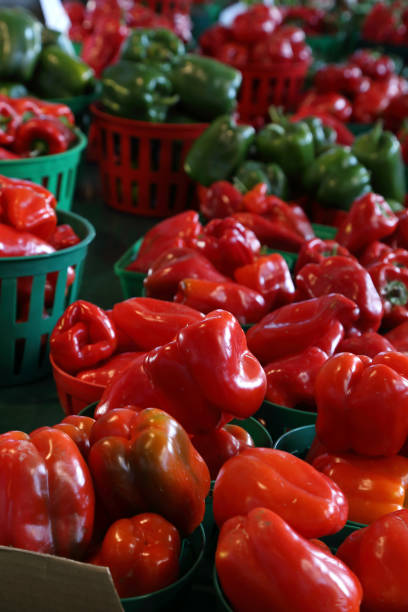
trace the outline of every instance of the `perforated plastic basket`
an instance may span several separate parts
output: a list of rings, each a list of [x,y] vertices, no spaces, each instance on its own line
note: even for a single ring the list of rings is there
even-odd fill
[[[55,195],[58,202],[57,210],[62,211],[66,211],[70,210],[76,181],[77,169],[81,158],[81,154],[87,143],[87,138],[81,131],[76,130],[78,137],[78,143],[66,152],[32,158],[13,160],[0,160],[0,174],[13,178],[25,179],[44,186],[48,189]]]
[[[91,107],[93,114],[93,132],[98,148],[98,161],[100,170],[104,196],[108,205],[118,210],[138,215],[163,217],[173,215],[191,207],[195,197],[195,187],[184,171],[184,161],[192,144],[206,128],[208,124],[172,124],[144,122],[121,118],[105,113],[94,104]]]
[[[30,382],[42,378],[50,372],[49,353],[49,336],[57,321],[69,303],[73,302],[77,297],[88,247],[95,234],[93,227],[87,220],[73,213],[58,211],[58,223],[69,223],[82,240],[79,244],[54,253],[28,257],[18,257],[0,258],[0,387]],[[18,321],[18,280],[21,276],[33,278],[27,313]],[[52,304],[45,305],[45,291],[47,275],[52,272],[57,273],[55,292]],[[69,265],[75,268],[75,282],[67,289],[67,276]]]

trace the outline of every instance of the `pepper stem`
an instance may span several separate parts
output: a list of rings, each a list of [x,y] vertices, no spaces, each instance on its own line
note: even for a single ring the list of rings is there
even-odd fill
[[[378,120],[375,124],[373,128],[369,134],[370,143],[371,143],[377,147],[380,139],[383,133],[383,124],[382,120]]]
[[[403,282],[399,281],[391,281],[386,285],[385,290],[383,295],[387,301],[396,306],[403,305],[407,304],[408,300],[408,288]]]

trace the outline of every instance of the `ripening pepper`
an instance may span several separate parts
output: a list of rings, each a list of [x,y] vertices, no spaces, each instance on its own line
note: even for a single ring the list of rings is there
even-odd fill
[[[89,453],[88,462],[97,492],[110,517],[114,519],[133,515],[140,512],[157,512],[173,524],[185,535],[193,532],[203,519],[205,508],[205,499],[210,487],[210,476],[207,466],[192,444],[187,433],[175,419],[161,410],[154,408],[148,408],[137,413],[129,425],[127,435],[110,434],[106,429],[102,438],[94,439]]]
[[[0,79],[5,80],[13,80],[26,82],[32,77],[41,52],[41,37],[42,25],[39,20],[27,11],[19,7],[13,8],[5,8],[3,7],[0,12]]]
[[[266,164],[258,161],[246,160],[237,170],[234,179],[239,187],[245,188],[245,190],[250,190],[258,184],[264,182],[267,186],[267,193],[275,195],[284,200],[288,197],[288,182],[285,174],[278,164],[272,163]]]
[[[48,98],[67,98],[86,94],[93,91],[95,84],[94,74],[92,69],[78,57],[70,55],[55,45],[51,45],[43,48],[40,56],[32,84],[34,92],[41,97]]]
[[[260,364],[247,348],[245,335],[237,320],[228,312],[218,310],[209,314],[202,320],[190,324],[179,331],[174,340],[149,352],[145,357],[137,358],[133,365],[107,387],[95,412],[97,418],[113,409],[130,405],[145,407],[154,405],[164,410],[178,420],[190,434],[206,433],[224,422],[234,417],[247,418],[256,412],[263,400],[266,386],[265,375]]]
[[[343,527],[347,519],[348,509],[347,500],[337,485],[306,462],[287,452],[269,448],[248,448],[227,461],[220,470],[215,483],[213,493],[213,507],[215,520],[220,528],[228,519],[241,514],[246,514],[257,507],[268,508],[279,515],[302,536],[312,538],[335,533]]]
[[[248,330],[247,335],[248,346],[260,361],[265,364],[287,357],[295,355],[310,347],[316,346],[329,355],[333,353],[344,335],[344,331],[350,328],[358,316],[359,312],[358,308],[354,302],[340,294],[330,294],[324,296],[284,306],[265,316],[259,323]]]
[[[144,287],[146,296],[162,300],[173,300],[178,290],[179,282],[185,279],[198,279],[212,281],[219,283],[229,282],[231,280],[220,273],[209,260],[194,249],[186,248],[175,248],[167,251],[157,258],[149,269],[147,276],[144,281]]]
[[[251,126],[237,124],[231,116],[223,115],[215,120],[194,142],[187,155],[184,168],[187,174],[201,185],[210,186],[215,182],[227,179],[244,161],[255,136],[255,129]]]
[[[142,28],[133,29],[122,46],[120,55],[121,59],[127,60],[132,62],[143,63],[171,64],[182,57],[185,52],[184,44],[179,37],[169,30],[164,28],[156,28],[154,29]]]
[[[53,426],[53,427],[62,431],[70,437],[75,443],[83,456],[86,459],[88,455],[90,447],[90,437],[91,431],[95,423],[94,419],[90,417],[79,415],[75,415],[71,414],[66,417],[59,423]]]
[[[268,310],[274,309],[289,303],[293,301],[295,290],[288,265],[283,257],[278,253],[275,253],[257,258],[254,262],[235,269],[234,273],[234,277],[237,282],[250,288],[258,292],[264,297]]]
[[[298,273],[295,280],[298,299],[316,298],[327,294],[340,293],[354,302],[359,307],[360,315],[354,326],[361,331],[377,331],[380,326],[384,312],[382,301],[369,274],[356,260],[347,257],[333,256],[324,259],[321,263],[305,265]]]
[[[245,325],[257,322],[267,313],[268,306],[262,294],[246,286],[233,282],[221,282],[196,278],[186,278],[180,281],[177,292],[174,299],[176,303],[183,304],[206,314],[217,309],[223,309],[233,314],[241,324]]]
[[[382,196],[374,193],[368,193],[354,201],[347,215],[337,231],[336,238],[337,242],[347,249],[352,253],[360,252],[365,247],[375,241],[380,240],[392,234],[398,223],[398,218]]]
[[[311,346],[298,354],[269,363],[264,367],[267,379],[267,384],[266,399],[272,403],[290,408],[299,407],[309,409],[315,409],[314,390],[315,380],[318,372],[328,358],[327,354],[319,348],[315,346]]]
[[[408,510],[402,509],[380,518],[369,526],[351,533],[339,548],[336,554],[353,571],[360,581],[363,588],[363,595],[362,610],[369,612],[404,612],[408,607],[408,595],[406,587],[406,569],[408,561],[408,543],[407,539],[408,515]]]
[[[314,467],[336,482],[347,498],[349,509],[348,519],[355,522],[369,524],[382,516],[403,508],[405,504],[405,498],[408,487],[408,459],[399,455],[382,458],[364,457],[350,453],[338,454],[331,454],[327,452],[316,457],[312,463]]]
[[[375,332],[366,332],[362,334],[354,334],[343,339],[338,346],[336,350],[337,353],[341,353],[345,352],[352,353],[356,355],[365,355],[372,358],[376,356],[379,353],[398,350],[386,337]]]
[[[263,507],[256,507],[245,516],[235,516],[223,524],[218,541],[216,555],[216,569],[223,590],[235,612],[250,612],[254,610],[271,610],[278,612],[326,612],[330,610],[338,612],[359,612],[362,595],[362,590],[359,580],[348,567],[323,547],[320,541],[315,542],[304,538],[300,535],[276,513]]]
[[[126,60],[122,60],[107,68],[102,75],[102,86],[101,103],[105,110],[109,113],[123,117],[144,121],[161,122],[165,121],[168,109],[179,101],[178,95],[174,94],[173,87],[168,75],[156,65],[134,63]]]
[[[0,472],[1,522],[0,541],[2,545],[78,559],[83,558],[92,535],[94,516],[94,489],[88,468],[75,443],[63,432],[51,427],[42,427],[28,435],[17,430],[0,435]]]
[[[353,153],[357,158],[371,173],[371,182],[374,192],[381,194],[385,199],[389,198],[403,203],[405,196],[405,180],[404,167],[400,144],[397,137],[390,132],[384,131],[380,121],[371,131],[361,135],[356,138],[352,148]]]
[[[93,564],[108,567],[114,583],[116,590],[121,598],[135,597],[148,594],[163,589],[177,580],[179,573],[179,560],[181,545],[179,533],[173,525],[160,515],[146,512],[130,518],[124,518],[115,522],[110,526],[96,555],[89,561]]]
[[[313,238],[303,244],[298,254],[295,266],[295,273],[299,272],[306,264],[313,263],[321,263],[328,257],[338,255],[344,257],[352,257],[349,251],[334,240],[325,240],[318,238]]]
[[[234,456],[246,448],[255,446],[253,439],[247,431],[238,425],[231,424],[227,424],[222,427],[214,430],[206,434],[196,435],[192,437],[192,442],[194,446],[206,463],[209,469],[211,478],[215,480],[221,467],[230,457]]]
[[[115,352],[117,345],[116,331],[109,318],[104,311],[94,304],[79,299],[68,307],[58,321],[50,337],[50,353],[56,363],[66,372],[75,373],[86,368],[90,368],[107,359]]]
[[[242,76],[240,72],[232,67],[207,57],[185,53],[177,62],[172,71],[171,78],[175,93],[179,96],[182,109],[203,121],[211,121],[222,115],[228,114],[234,111],[237,104],[237,93],[242,81]]]
[[[365,356],[359,356],[349,353],[341,353],[328,360],[318,373],[315,386],[315,394],[317,409],[316,431],[319,438],[330,452],[343,452],[351,450],[359,454],[373,456],[390,456],[398,453],[406,441],[408,430],[408,358],[401,353],[385,352],[377,355],[372,359]]]

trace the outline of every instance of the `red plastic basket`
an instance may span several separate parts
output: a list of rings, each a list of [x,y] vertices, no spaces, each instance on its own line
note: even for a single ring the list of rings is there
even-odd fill
[[[104,195],[108,204],[118,210],[135,214],[161,217],[173,215],[192,207],[195,197],[195,187],[184,171],[183,167],[186,156],[192,144],[206,128],[208,124],[174,124],[143,122],[117,117],[103,112],[96,105],[92,105],[94,132],[98,147],[98,159]]]
[[[191,0],[143,0],[143,3],[156,13],[162,14],[168,17],[172,17],[176,14],[190,14],[191,6],[192,3]]]
[[[259,117],[267,116],[268,108],[272,105],[282,107],[286,110],[294,110],[299,102],[309,64],[307,61],[287,66],[278,64],[265,67],[253,66],[248,66],[240,68],[243,77],[239,95],[238,112],[242,121],[251,121]]]
[[[50,360],[52,367],[53,375],[55,382],[60,403],[64,411],[67,415],[72,414],[77,414],[91,403],[99,401],[105,388],[104,386],[94,384],[82,381],[59,368],[50,355]]]

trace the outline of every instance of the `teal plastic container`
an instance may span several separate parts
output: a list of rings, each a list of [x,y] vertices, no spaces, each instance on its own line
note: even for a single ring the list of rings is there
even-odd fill
[[[331,226],[313,223],[312,226],[316,236],[317,237],[323,240],[327,240],[326,239],[330,240],[334,239],[337,233],[337,228]]]
[[[348,122],[347,127],[351,133],[355,136],[359,136],[368,132],[373,128],[373,124],[353,123],[349,123]]]
[[[99,97],[100,93],[99,87],[96,87],[94,91],[90,93],[78,96],[66,98],[49,99],[50,102],[58,103],[67,105],[71,109],[74,114],[76,119],[79,120],[81,119],[84,112],[87,111],[91,104],[96,101]]]
[[[127,298],[144,296],[144,286],[143,284],[146,274],[141,272],[133,271],[126,269],[129,264],[136,259],[144,238],[142,237],[128,249],[114,265],[114,270],[115,274],[119,279],[124,299],[129,299]]]
[[[316,422],[317,412],[296,409],[283,406],[265,400],[256,415],[265,423],[266,427],[274,440],[278,439],[286,432],[307,425],[312,425]]]
[[[336,62],[340,61],[347,51],[347,34],[344,32],[340,32],[333,34],[310,36],[306,36],[306,43],[311,47],[314,56],[327,62]]]
[[[58,224],[69,223],[81,239],[79,244],[54,253],[27,257],[10,257],[0,258],[0,386],[8,386],[31,382],[44,377],[50,372],[49,351],[49,337],[56,323],[68,305],[77,299],[86,255],[89,243],[93,240],[95,233],[93,226],[85,219],[73,213],[58,211]],[[32,278],[32,285],[27,307],[27,316],[18,321],[18,282],[21,277]],[[57,277],[54,299],[52,305],[45,305],[46,278],[49,273],[55,273]],[[66,287],[68,269],[71,265],[75,268],[75,280],[67,291]]]
[[[14,160],[0,160],[0,174],[11,178],[24,179],[42,185],[52,192],[56,197],[58,204],[57,209],[60,211],[70,211],[76,180],[77,171],[82,153],[87,143],[87,138],[80,130],[76,130],[78,138],[77,144],[67,151],[62,153],[31,158]]]

